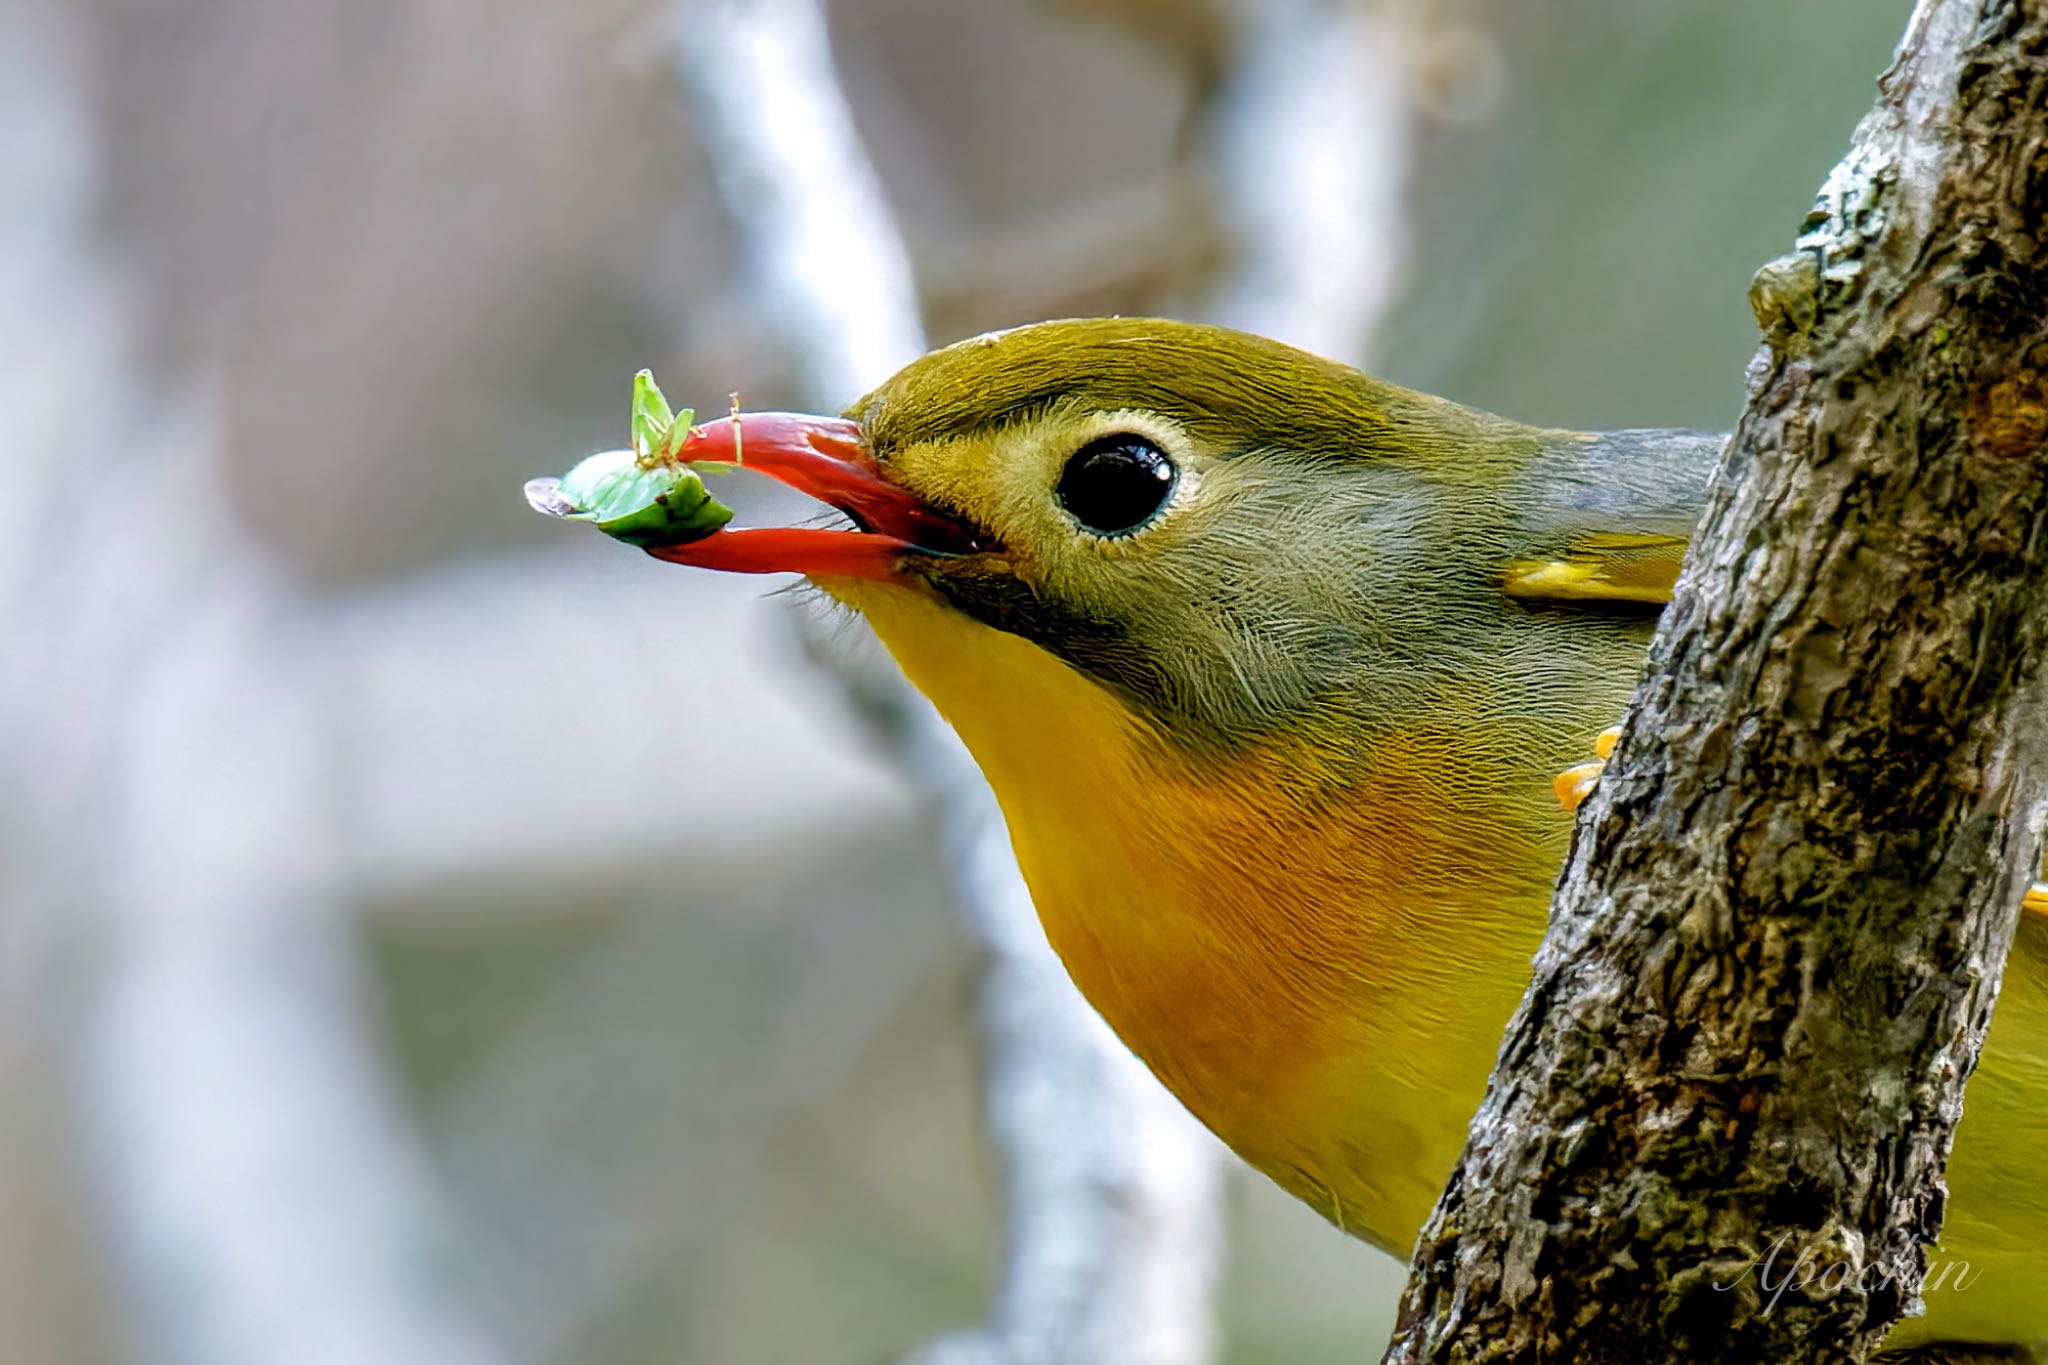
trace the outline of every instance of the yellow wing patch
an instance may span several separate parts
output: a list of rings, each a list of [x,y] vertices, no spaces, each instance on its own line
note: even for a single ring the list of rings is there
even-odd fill
[[[2027,891],[2023,900],[2023,913],[2048,920],[2048,882],[2036,881]]]
[[[1519,560],[1506,565],[1502,585],[1505,592],[1514,597],[1568,602],[1625,602],[1661,605],[1669,601],[1688,541],[1685,537],[1657,534],[1597,533],[1578,537],[1561,557]]]

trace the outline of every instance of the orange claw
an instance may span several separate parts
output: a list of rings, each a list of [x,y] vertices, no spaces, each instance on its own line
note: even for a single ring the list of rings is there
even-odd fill
[[[1592,762],[1567,769],[1553,778],[1553,790],[1561,806],[1567,811],[1576,811],[1596,788],[1605,766],[1604,762]]]
[[[1567,811],[1576,811],[1594,791],[1621,735],[1621,726],[1604,729],[1595,739],[1593,748],[1598,760],[1569,768],[1553,779],[1553,790],[1561,806]]]

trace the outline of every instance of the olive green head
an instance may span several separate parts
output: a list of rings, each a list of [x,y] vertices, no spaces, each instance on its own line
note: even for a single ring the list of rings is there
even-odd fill
[[[1523,426],[1387,383],[1271,340],[1210,326],[1156,320],[1096,319],[1045,323],[967,340],[916,361],[851,409],[886,477],[971,527],[986,553],[923,562],[914,576],[953,609],[1038,644],[1192,745],[1234,747],[1321,713],[1352,717],[1424,702],[1449,669],[1495,647],[1494,634],[1529,611],[1502,594],[1503,568],[1546,530],[1532,531],[1531,470],[1547,452],[1586,446],[1588,438]],[[1557,493],[1588,492],[1583,452],[1558,463]]]

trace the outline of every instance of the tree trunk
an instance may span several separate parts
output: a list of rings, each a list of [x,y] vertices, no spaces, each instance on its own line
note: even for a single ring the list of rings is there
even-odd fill
[[[1458,1169],[1421,1236],[1389,1361],[1815,1361],[1861,1359],[1916,1297],[1944,1203],[1943,1168],[2037,848],[2047,771],[2026,728],[2047,629],[2048,263],[2037,249],[2048,191],[2048,0],[1920,0],[1878,102],[1822,191],[1796,254],[1761,271],[1752,297],[1772,344],[1752,368],[1753,388],[1613,762],[1583,817],[1542,948]],[[1766,1306],[1742,1272],[1778,1245],[1846,1270]]]

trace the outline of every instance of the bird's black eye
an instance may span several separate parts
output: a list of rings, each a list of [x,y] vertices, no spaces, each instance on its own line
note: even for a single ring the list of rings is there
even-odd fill
[[[1143,436],[1117,433],[1091,441],[1068,459],[1057,487],[1058,502],[1083,528],[1098,535],[1111,536],[1132,532],[1151,519],[1169,498],[1177,478],[1176,466],[1157,446]]]

